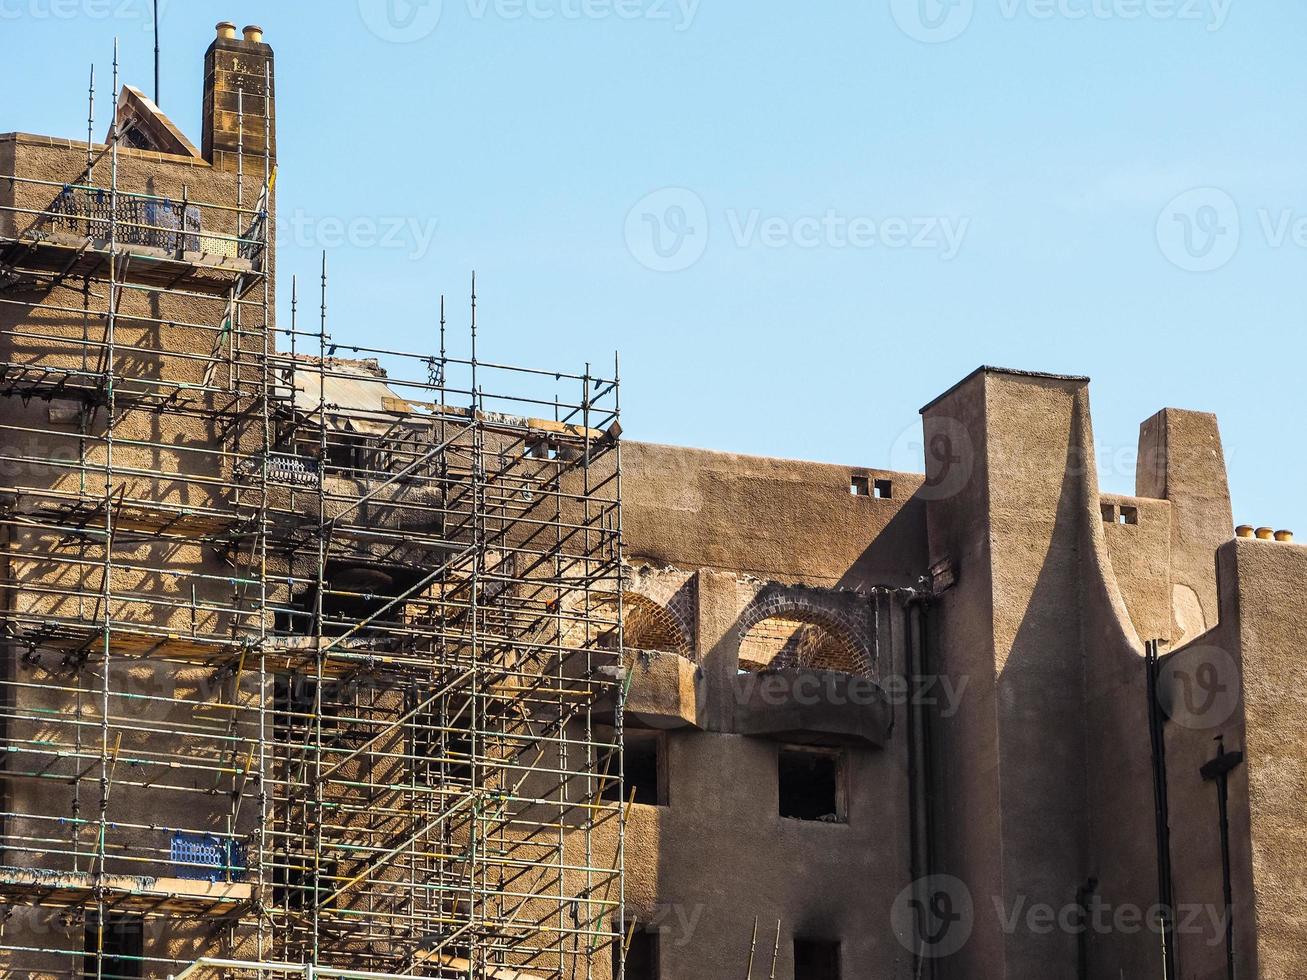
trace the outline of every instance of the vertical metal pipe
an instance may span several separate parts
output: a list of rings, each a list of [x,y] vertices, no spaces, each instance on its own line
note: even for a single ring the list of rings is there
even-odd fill
[[[87,146],[87,166],[86,182],[89,186],[94,183],[94,114],[95,92],[95,67],[93,62],[90,68],[90,75],[88,95]]]
[[[108,813],[111,774],[110,755],[110,705],[113,622],[112,618],[114,523],[113,502],[114,480],[114,428],[117,409],[115,385],[116,359],[115,355],[117,307],[119,302],[117,225],[119,204],[118,193],[119,164],[118,143],[118,118],[115,110],[110,129],[110,154],[111,174],[108,243],[109,261],[108,300],[104,362],[104,374],[106,413],[104,488],[104,540],[102,598],[103,656],[101,686],[100,801],[96,862],[97,926],[96,976],[102,980],[104,965],[104,946],[107,909],[103,884],[107,871],[107,847]],[[116,107],[119,94],[119,43],[115,37],[113,64],[113,99]]]
[[[1218,798],[1219,829],[1221,845],[1224,901],[1225,905],[1225,936],[1227,975],[1228,980],[1237,980],[1237,967],[1235,943],[1233,890],[1229,812],[1229,777],[1231,772],[1243,763],[1244,757],[1242,752],[1226,752],[1223,736],[1218,736],[1218,755],[1200,769],[1200,773],[1204,780],[1216,782]]]
[[[1148,708],[1148,718],[1154,786],[1156,846],[1158,883],[1158,904],[1162,914],[1161,931],[1163,980],[1177,980],[1177,951],[1175,947],[1173,882],[1169,817],[1169,794],[1166,763],[1165,723],[1159,693],[1159,659],[1160,641],[1153,640],[1146,643],[1146,660]]]
[[[154,100],[156,105],[161,105],[161,95],[160,82],[161,78],[160,65],[160,35],[159,0],[154,0],[153,7],[154,53]]]

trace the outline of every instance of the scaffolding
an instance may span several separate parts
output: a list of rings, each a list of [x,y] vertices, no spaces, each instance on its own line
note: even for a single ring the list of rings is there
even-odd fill
[[[11,977],[396,976],[591,980],[621,973],[624,819],[621,754],[622,560],[619,373],[531,371],[478,359],[476,286],[473,280],[468,356],[450,356],[443,298],[435,355],[343,344],[328,332],[328,268],[323,258],[317,316],[303,316],[295,287],[288,328],[274,325],[272,153],[261,154],[256,182],[238,159],[231,203],[124,187],[125,144],[115,117],[105,146],[93,144],[90,112],[84,170],[55,179],[0,173],[0,507],[0,615],[6,647],[0,703],[0,972]]]

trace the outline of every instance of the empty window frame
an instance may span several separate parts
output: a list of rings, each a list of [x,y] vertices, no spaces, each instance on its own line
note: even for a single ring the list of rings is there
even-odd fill
[[[634,793],[634,802],[641,805],[658,806],[668,806],[665,739],[662,733],[633,731],[629,729],[625,733],[624,755],[623,765],[625,777],[625,788],[615,779],[606,782],[603,794],[604,801],[615,803],[631,799]]]
[[[781,747],[778,752],[779,813],[782,818],[830,823],[847,823],[847,806],[845,753],[838,750],[797,747]]]
[[[626,948],[625,969],[625,980],[660,980],[660,945],[658,932],[642,929],[639,925],[628,922],[613,948],[613,977],[621,976],[622,950]]]
[[[143,920],[139,917],[123,915],[110,915],[104,921],[102,938],[98,913],[92,912],[86,918],[84,932],[84,944],[83,977],[104,980],[134,980],[143,976]],[[97,965],[97,953],[102,953],[102,962]]]
[[[850,488],[850,495],[855,496],[873,497],[879,499],[891,499],[893,495],[893,481],[888,479],[877,479],[864,474],[855,474],[851,477]]]
[[[1138,507],[1131,505],[1119,505],[1104,503],[1100,505],[1103,519],[1107,523],[1112,523],[1124,526],[1131,526],[1138,525],[1140,516]]]
[[[795,938],[794,945],[795,980],[841,980],[841,947],[840,942]]]

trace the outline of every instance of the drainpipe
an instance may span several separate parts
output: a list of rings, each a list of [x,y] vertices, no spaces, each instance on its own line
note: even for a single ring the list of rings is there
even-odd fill
[[[918,704],[917,692],[922,690],[922,680],[927,674],[926,633],[924,610],[926,596],[909,589],[902,601],[907,620],[908,672],[909,679],[907,705],[910,848],[910,873],[913,883],[930,876],[933,866],[931,847],[930,785],[933,773],[930,744],[930,725],[925,704]],[[934,961],[924,959],[919,946],[913,952],[912,977],[935,976]]]
[[[1170,842],[1169,803],[1166,762],[1165,722],[1158,690],[1160,641],[1152,640],[1146,646],[1148,717],[1154,789],[1156,846],[1158,879],[1158,901],[1162,916],[1162,936],[1163,980],[1178,980],[1174,928],[1174,896]]]
[[[1229,774],[1245,760],[1242,752],[1226,752],[1222,735],[1218,740],[1218,756],[1200,768],[1200,773],[1205,781],[1215,782],[1217,786],[1225,911],[1225,937],[1228,980],[1237,980],[1237,971],[1235,959],[1234,920],[1229,817]]]
[[[1098,880],[1091,877],[1085,885],[1078,889],[1077,902],[1081,917],[1080,923],[1081,927],[1077,936],[1078,956],[1077,980],[1089,980],[1090,976],[1089,952],[1090,912],[1090,903],[1096,894],[1098,887]]]

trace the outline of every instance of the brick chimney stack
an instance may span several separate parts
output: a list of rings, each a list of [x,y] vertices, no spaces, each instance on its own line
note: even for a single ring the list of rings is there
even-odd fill
[[[216,167],[235,172],[238,150],[243,149],[245,174],[261,178],[265,148],[264,118],[266,101],[270,135],[271,163],[275,165],[276,151],[274,55],[270,46],[263,42],[263,30],[256,26],[245,27],[243,39],[238,37],[234,23],[224,22],[217,25],[217,36],[206,53],[204,96],[202,153]],[[240,120],[241,91],[243,95],[243,126]]]

